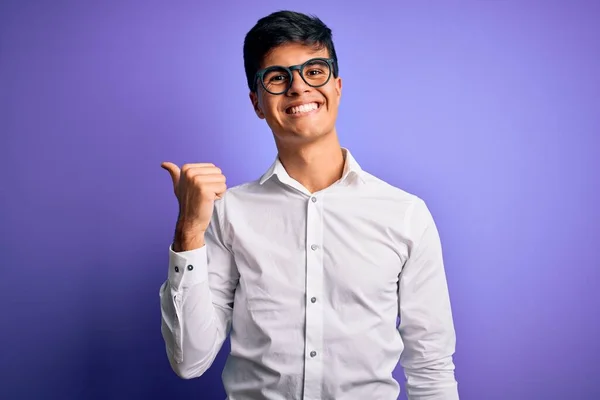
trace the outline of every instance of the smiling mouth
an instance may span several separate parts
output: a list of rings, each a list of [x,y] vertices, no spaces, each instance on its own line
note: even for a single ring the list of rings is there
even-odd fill
[[[309,113],[318,110],[321,106],[322,105],[316,102],[310,102],[312,103],[308,103],[297,106],[287,108],[286,111],[287,114],[296,115],[300,115]]]

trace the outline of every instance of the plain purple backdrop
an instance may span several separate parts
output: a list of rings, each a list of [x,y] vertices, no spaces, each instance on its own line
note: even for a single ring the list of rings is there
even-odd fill
[[[427,200],[441,232],[458,339],[456,361],[461,400],[600,399],[597,362],[600,355],[600,257],[598,252],[600,187],[600,2],[566,1],[309,2],[25,1],[1,1],[0,22],[1,298],[0,398],[6,399],[224,399],[220,376],[228,343],[207,375],[187,382],[176,377],[169,367],[161,336],[158,290],[167,273],[168,251],[176,216],[176,204],[168,174],[160,168],[161,161],[186,162],[212,161],[222,167],[230,186],[260,177],[276,156],[271,133],[250,107],[243,68],[242,47],[244,35],[259,18],[282,8],[317,14],[333,29],[344,87],[338,127],[340,138],[366,170]],[[403,382],[401,369],[394,375]]]

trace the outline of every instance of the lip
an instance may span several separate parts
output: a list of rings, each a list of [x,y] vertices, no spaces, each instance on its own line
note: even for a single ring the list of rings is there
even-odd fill
[[[305,101],[294,102],[287,105],[284,110],[285,114],[290,117],[297,118],[312,115],[318,112],[319,112],[323,105],[323,101],[312,100],[314,101],[307,100]],[[309,104],[310,103],[316,103],[317,105],[317,109],[309,111],[310,112],[304,112],[296,114],[291,114],[286,111],[290,109],[290,108],[298,106],[305,104]]]

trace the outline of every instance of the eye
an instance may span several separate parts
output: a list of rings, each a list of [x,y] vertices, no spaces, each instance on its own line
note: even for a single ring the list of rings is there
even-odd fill
[[[303,73],[306,78],[310,78],[312,81],[322,79],[326,79],[330,72],[329,64],[321,60],[310,60],[306,65],[304,69],[304,73]]]
[[[289,79],[289,74],[285,69],[278,67],[274,67],[265,72],[263,76],[263,83],[267,85],[277,85],[286,84]]]
[[[287,76],[279,74],[281,75],[276,75],[269,77],[269,81],[272,82],[280,82],[285,80]]]
[[[308,75],[312,76],[322,74],[324,73],[324,71],[320,69],[313,67],[309,69],[308,68],[307,75]]]

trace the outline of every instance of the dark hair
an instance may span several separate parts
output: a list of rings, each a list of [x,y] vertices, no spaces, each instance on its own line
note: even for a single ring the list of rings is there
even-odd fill
[[[248,86],[251,91],[256,90],[255,74],[259,70],[264,57],[275,47],[288,43],[298,43],[321,48],[326,48],[329,53],[329,57],[333,59],[333,76],[337,77],[339,71],[337,57],[332,38],[332,31],[319,18],[292,11],[278,11],[260,19],[252,29],[246,35],[243,48],[244,64]]]

